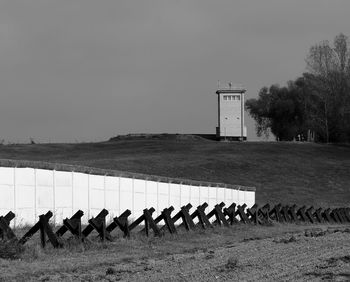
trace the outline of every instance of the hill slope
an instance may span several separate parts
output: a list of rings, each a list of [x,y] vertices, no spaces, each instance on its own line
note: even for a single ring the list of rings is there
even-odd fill
[[[231,184],[236,184],[256,187],[256,199],[258,203],[275,202],[303,204],[312,204],[316,206],[350,206],[350,146],[330,145],[299,143],[259,143],[255,142],[235,143],[214,142],[206,140],[147,140],[122,140],[111,142],[71,144],[54,144],[12,145],[0,146],[0,159],[32,160],[81,165],[100,168],[120,170],[171,177],[187,178],[202,181],[221,182]]]

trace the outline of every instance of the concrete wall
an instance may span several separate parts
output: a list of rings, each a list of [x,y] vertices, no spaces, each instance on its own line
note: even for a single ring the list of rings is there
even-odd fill
[[[53,222],[60,225],[63,219],[70,216],[79,209],[84,211],[83,221],[85,222],[104,208],[108,209],[110,219],[120,214],[127,209],[131,210],[133,219],[141,215],[144,208],[155,207],[157,216],[165,208],[173,205],[176,212],[182,206],[190,203],[195,207],[205,202],[209,204],[208,210],[212,209],[214,205],[223,201],[228,205],[234,202],[238,204],[246,203],[250,208],[255,202],[255,190],[239,186],[235,189],[222,187],[213,187],[209,185],[177,183],[134,178],[119,176],[96,175],[76,172],[26,168],[0,167],[0,215],[4,215],[11,210],[16,214],[16,218],[12,221],[12,226],[19,226],[27,224],[32,224],[38,220],[38,216],[50,210],[54,212]]]

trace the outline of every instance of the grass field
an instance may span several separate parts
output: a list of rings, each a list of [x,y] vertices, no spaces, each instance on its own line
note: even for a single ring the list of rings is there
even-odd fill
[[[161,139],[159,140],[122,140],[110,142],[66,144],[30,144],[4,145],[0,146],[0,159],[9,159],[39,161],[87,166],[91,167],[149,174],[170,177],[186,178],[195,180],[252,186],[256,187],[256,202],[262,204],[268,202],[273,204],[279,202],[286,204],[295,203],[299,205],[313,205],[323,207],[349,206],[350,200],[350,145],[331,145],[307,143],[272,142],[216,142],[203,139],[191,140]]]

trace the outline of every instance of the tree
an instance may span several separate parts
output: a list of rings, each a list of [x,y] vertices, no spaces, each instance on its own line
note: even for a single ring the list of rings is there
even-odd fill
[[[287,87],[281,87],[277,85],[272,85],[270,88],[264,87],[260,90],[258,99],[248,99],[245,105],[249,113],[254,119],[256,123],[257,136],[261,136],[263,134],[267,135],[270,129],[278,140],[293,140],[298,135],[306,135],[305,129],[303,125],[304,123],[303,100],[299,88],[295,86],[294,82],[289,82]]]
[[[303,75],[306,79],[311,96],[315,94],[318,98],[317,109],[313,111],[313,121],[322,123],[320,134],[324,136],[326,142],[333,141],[331,142],[344,141],[350,137],[349,117],[350,109],[350,50],[347,43],[347,38],[344,34],[340,34],[334,38],[333,48],[328,41],[323,41],[311,47],[306,60],[307,66],[310,73]]]
[[[281,87],[277,85],[273,85],[269,88],[265,87],[260,90],[258,99],[251,99],[246,102],[246,108],[249,112],[256,122],[256,128],[258,136],[265,135],[271,130],[278,140],[291,140],[297,135],[301,134],[306,136],[309,131],[314,132],[317,140],[323,142],[339,142],[350,141],[350,50],[347,37],[343,34],[338,34],[334,40],[332,47],[328,41],[323,41],[311,47],[306,60],[308,71],[294,81],[289,81],[287,87]]]
[[[249,111],[249,113],[256,122],[256,131],[258,136],[264,135],[267,136],[269,135],[269,130],[271,127],[271,121],[269,117],[269,113],[271,101],[271,98],[268,92],[268,89],[269,88],[265,87],[260,90],[259,95],[259,99],[251,99],[247,100],[245,104],[245,108]]]

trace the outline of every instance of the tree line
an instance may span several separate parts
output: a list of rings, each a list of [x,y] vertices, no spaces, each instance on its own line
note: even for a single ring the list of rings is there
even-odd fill
[[[313,139],[319,142],[350,142],[350,50],[347,37],[342,33],[336,36],[332,44],[328,41],[323,41],[311,47],[306,58],[307,71],[295,80],[287,82],[287,86],[272,85],[261,89],[257,99],[250,99],[246,101],[245,106],[248,112],[256,122],[256,131],[258,136],[267,135],[271,132],[275,135],[276,139],[288,141],[295,139]]]

